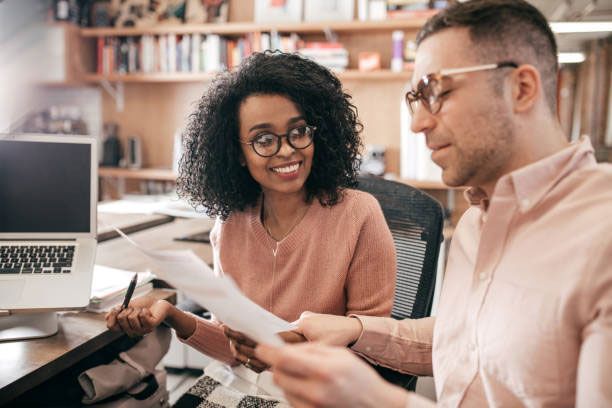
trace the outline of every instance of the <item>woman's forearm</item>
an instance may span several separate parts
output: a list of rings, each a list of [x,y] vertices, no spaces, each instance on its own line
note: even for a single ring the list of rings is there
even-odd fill
[[[196,328],[197,323],[195,317],[189,313],[187,313],[177,308],[173,304],[168,303],[169,307],[165,321],[168,324],[176,331],[177,336],[183,339],[189,338],[194,332]]]

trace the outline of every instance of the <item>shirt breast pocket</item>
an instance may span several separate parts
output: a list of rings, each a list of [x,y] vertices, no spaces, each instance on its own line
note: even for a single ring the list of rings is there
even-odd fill
[[[479,318],[479,344],[483,354],[483,365],[487,374],[494,377],[518,396],[530,399],[542,396],[558,394],[560,390],[559,343],[558,296],[543,289],[523,287],[509,282],[493,281]]]

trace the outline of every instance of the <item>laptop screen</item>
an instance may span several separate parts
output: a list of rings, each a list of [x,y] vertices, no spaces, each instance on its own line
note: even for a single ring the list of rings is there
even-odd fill
[[[0,233],[86,233],[90,232],[91,168],[91,145],[79,143],[62,143],[0,140]]]

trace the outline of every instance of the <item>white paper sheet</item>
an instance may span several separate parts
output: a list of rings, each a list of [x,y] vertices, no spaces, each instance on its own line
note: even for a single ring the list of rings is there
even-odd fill
[[[161,214],[176,217],[187,218],[210,219],[203,211],[197,211],[187,202],[175,196],[162,195],[160,196],[147,196],[143,197],[126,195],[123,199],[119,200],[100,203],[98,205],[98,212],[117,214]]]
[[[214,314],[216,318],[235,330],[242,332],[258,342],[274,345],[282,345],[283,341],[276,333],[294,329],[295,326],[269,312],[243,295],[232,279],[228,276],[215,276],[213,270],[190,250],[178,250],[152,251],[139,245],[117,228],[114,228],[120,235],[157,265],[156,276],[185,293],[188,297]]]
[[[105,298],[112,297],[127,290],[134,273],[138,273],[137,287],[152,281],[156,276],[149,271],[141,272],[128,271],[95,264],[94,267],[91,295],[91,299],[95,301],[100,301]]]

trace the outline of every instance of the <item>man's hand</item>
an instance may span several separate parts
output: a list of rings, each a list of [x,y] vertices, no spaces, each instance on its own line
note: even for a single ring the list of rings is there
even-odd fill
[[[290,404],[295,407],[406,407],[408,395],[403,389],[387,383],[369,366],[347,349],[327,346],[315,343],[297,345],[289,345],[278,348],[262,345],[256,347],[256,356],[262,361],[270,365],[274,373],[274,379],[277,385],[282,388]]]
[[[304,312],[297,322],[298,326],[296,332],[300,333],[309,341],[316,341],[335,346],[347,346],[357,341],[362,331],[362,326],[359,319],[350,317]]]
[[[115,331],[122,331],[131,337],[144,335],[151,332],[152,330],[164,321],[168,314],[171,306],[168,302],[148,296],[142,296],[131,301],[126,309],[122,309],[118,306],[109,311],[105,317],[106,321],[107,327]]]
[[[248,368],[259,373],[269,368],[269,366],[258,359],[255,355],[256,342],[242,333],[231,329],[227,326],[223,325],[224,332],[229,341],[230,347],[235,359],[239,361]],[[288,343],[293,343],[302,342],[306,340],[302,335],[292,332],[281,332],[279,334],[284,341]]]

